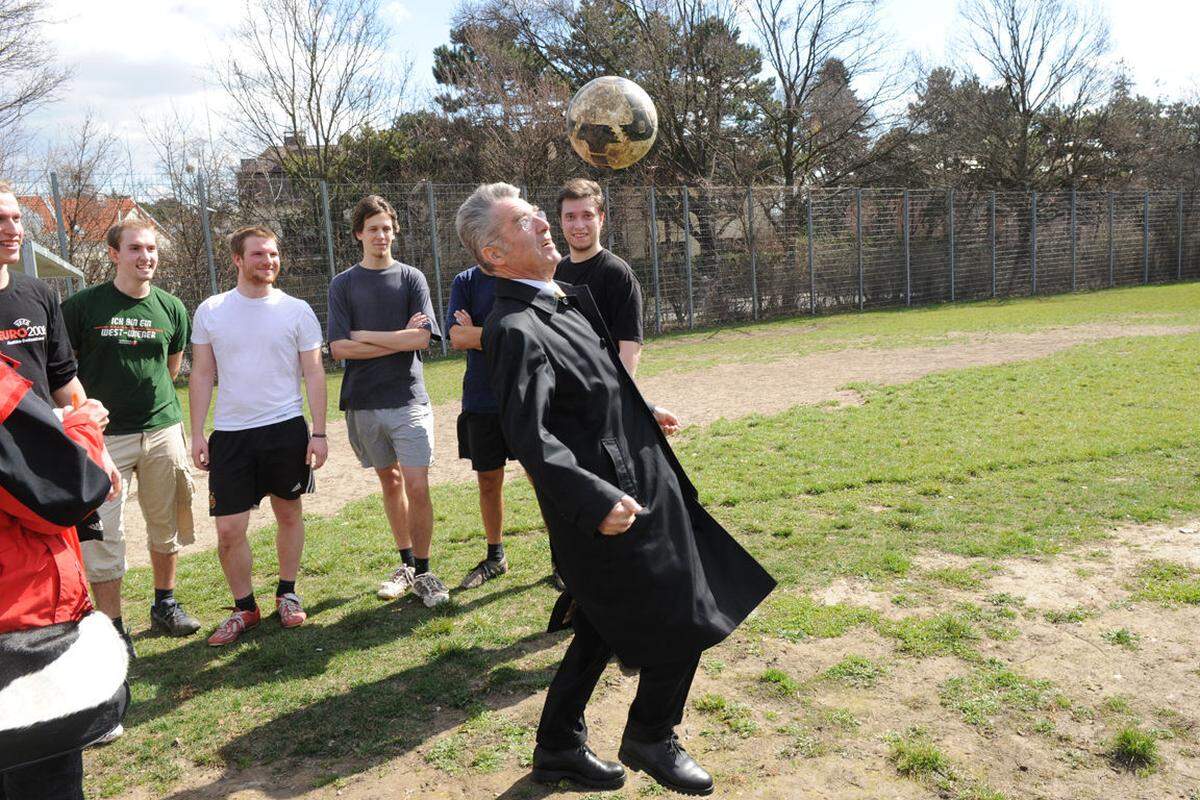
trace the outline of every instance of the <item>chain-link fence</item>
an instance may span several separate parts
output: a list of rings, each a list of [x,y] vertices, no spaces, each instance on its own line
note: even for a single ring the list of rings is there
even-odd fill
[[[1038,295],[1200,278],[1200,203],[1196,191],[1020,193],[961,190],[758,187],[613,187],[606,189],[607,218],[601,242],[631,265],[643,288],[645,327],[649,334],[760,319],[961,300]],[[366,190],[362,186],[318,183],[308,187],[277,177],[258,176],[213,191],[196,178],[125,180],[124,190],[102,191],[60,183],[56,201],[49,175],[15,181],[23,206],[41,197],[50,214],[26,212],[30,234],[83,269],[91,282],[112,276],[101,235],[116,213],[141,213],[159,222],[162,257],[158,285],[180,296],[191,311],[209,294],[231,288],[235,280],[223,237],[240,225],[259,221],[279,231],[284,264],[280,287],[309,302],[324,323],[330,277],[359,261],[362,251],[351,230],[350,211]],[[456,239],[453,216],[475,185],[423,184],[369,186],[392,202],[400,218],[395,257],[420,269],[427,278],[440,324],[454,276],[474,263]],[[557,187],[520,187],[527,198],[555,218]]]

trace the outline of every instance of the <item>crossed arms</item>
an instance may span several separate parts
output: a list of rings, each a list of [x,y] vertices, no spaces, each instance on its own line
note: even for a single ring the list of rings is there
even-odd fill
[[[331,357],[338,360],[356,360],[377,358],[399,352],[423,350],[428,347],[431,339],[431,333],[428,327],[429,319],[424,313],[418,312],[410,318],[403,329],[392,331],[365,331],[355,330],[350,332],[350,339],[338,339],[329,343]]]

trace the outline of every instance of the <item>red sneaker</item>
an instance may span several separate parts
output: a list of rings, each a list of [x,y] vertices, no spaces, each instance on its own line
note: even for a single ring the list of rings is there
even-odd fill
[[[235,608],[232,613],[216,630],[208,639],[207,643],[211,646],[220,646],[233,643],[247,630],[255,627],[259,624],[261,616],[260,610],[250,611],[239,610]]]
[[[285,628],[292,628],[301,625],[307,618],[307,613],[302,609],[300,598],[293,592],[276,597],[276,604],[281,626]]]

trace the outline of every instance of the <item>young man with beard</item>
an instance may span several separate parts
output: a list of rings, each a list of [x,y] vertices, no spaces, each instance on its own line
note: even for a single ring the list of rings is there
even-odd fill
[[[104,442],[121,472],[125,491],[99,509],[105,537],[81,543],[84,561],[98,608],[114,620],[122,619],[121,588],[126,566],[123,522],[129,483],[135,472],[138,478],[138,500],[146,525],[147,541],[154,578],[155,600],[150,609],[151,629],[175,636],[187,636],[199,630],[200,621],[185,612],[174,596],[178,550],[193,541],[192,488],[180,403],[172,381],[179,373],[189,333],[188,314],[181,300],[151,284],[159,262],[155,226],[147,220],[130,219],[113,226],[106,234],[110,258],[116,267],[113,280],[83,290],[62,302],[62,314],[79,363],[79,376],[91,396],[102,401],[111,414]]]
[[[260,616],[251,581],[252,556],[247,537],[250,510],[269,494],[278,529],[276,538],[280,577],[276,591],[276,606],[283,628],[297,627],[307,619],[295,588],[304,542],[301,495],[315,490],[312,472],[326,462],[326,393],[319,322],[308,304],[273,287],[281,269],[277,236],[267,228],[255,226],[240,229],[230,236],[229,245],[238,276],[235,289],[206,299],[196,311],[192,332],[193,366],[190,381],[191,451],[195,466],[209,472],[210,513],[216,520],[218,555],[234,599],[234,611],[208,639],[209,646],[232,644],[247,630],[259,624]],[[216,374],[220,375],[212,436],[206,440],[204,430]],[[304,419],[300,385],[303,377],[314,426],[311,435]]]
[[[677,792],[702,795],[713,793],[713,778],[684,751],[675,735],[702,651],[722,641],[772,590],[776,582],[699,504],[698,495],[664,437],[675,417],[645,401],[623,363],[589,293],[559,286],[552,280],[559,257],[543,213],[522,199],[516,187],[504,183],[480,185],[458,210],[455,225],[462,243],[484,270],[497,277],[494,308],[483,326],[482,347],[505,438],[532,481],[567,592],[556,607],[551,629],[568,621],[576,632],[550,685],[539,724],[532,764],[534,780],[552,783],[565,779],[598,789],[616,789],[626,780],[622,765],[600,759],[587,745],[586,705],[611,655],[642,669],[618,753],[621,762]]]
[[[430,569],[433,517],[428,473],[434,457],[433,411],[424,385],[421,352],[440,336],[426,280],[422,272],[391,257],[397,226],[396,214],[386,199],[371,194],[359,201],[352,213],[352,229],[362,248],[362,261],[332,279],[329,289],[328,337],[331,357],[348,361],[342,384],[339,407],[345,411],[348,437],[361,466],[374,469],[382,487],[384,508],[402,562],[380,586],[377,596],[391,600],[411,590],[430,608],[449,601],[449,591]],[[398,320],[406,320],[403,328],[395,329]]]
[[[623,260],[600,245],[600,234],[605,222],[603,189],[596,182],[585,179],[572,179],[563,186],[558,197],[558,209],[562,232],[570,253],[558,263],[554,277],[566,283],[588,287],[603,319],[618,347],[620,360],[631,376],[635,376],[642,348],[643,334],[641,287],[630,266]]]

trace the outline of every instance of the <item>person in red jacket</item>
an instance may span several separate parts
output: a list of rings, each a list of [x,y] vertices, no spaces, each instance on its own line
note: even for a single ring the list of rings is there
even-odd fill
[[[108,414],[98,401],[86,401],[79,409],[65,408],[62,419],[30,389],[31,383],[15,371],[15,362],[0,355],[0,800],[82,800],[82,749],[119,725],[129,698],[125,680],[128,658],[124,645],[107,617],[93,611],[84,574],[77,528],[114,489],[106,473],[102,430]]]

